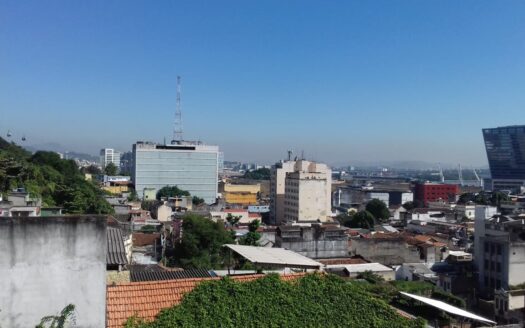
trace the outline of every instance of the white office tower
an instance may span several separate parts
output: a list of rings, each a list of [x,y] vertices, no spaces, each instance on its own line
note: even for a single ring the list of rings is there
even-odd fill
[[[219,146],[205,145],[200,142],[178,141],[168,145],[161,145],[149,142],[138,142],[133,145],[133,165],[132,176],[137,194],[142,198],[145,189],[152,193],[165,186],[176,186],[189,192],[193,196],[203,198],[206,203],[210,204],[215,202],[217,196],[218,180]]]
[[[114,150],[114,149],[109,148],[105,148],[100,150],[100,163],[103,170],[109,163],[113,163],[119,170],[120,166],[120,152]]]
[[[279,162],[272,167],[270,184],[271,194],[270,213],[272,222],[276,224],[281,224],[287,222],[310,221],[325,222],[329,220],[331,213],[331,169],[324,164],[303,160],[291,161]]]

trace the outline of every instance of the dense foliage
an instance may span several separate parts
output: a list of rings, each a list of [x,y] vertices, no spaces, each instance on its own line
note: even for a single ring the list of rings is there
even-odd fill
[[[387,222],[390,217],[390,213],[388,209],[388,208],[383,201],[376,199],[372,199],[367,203],[366,207],[366,211],[367,211],[372,214],[375,219],[379,222]]]
[[[251,171],[249,171],[244,174],[244,178],[258,180],[270,180],[270,169],[266,168],[262,168]]]
[[[24,188],[34,197],[41,197],[43,206],[62,206],[65,213],[80,214],[106,214],[113,213],[113,209],[103,197],[103,192],[93,183],[86,181],[74,161],[61,159],[58,154],[53,152],[39,151],[32,155],[19,146],[0,138],[0,192],[4,193],[16,188]]]
[[[156,196],[158,201],[162,198],[175,197],[186,196],[190,196],[190,194],[188,191],[184,190],[181,189],[176,186],[165,186],[158,191]]]
[[[510,199],[507,195],[501,192],[497,192],[487,193],[482,191],[476,194],[472,193],[468,193],[462,194],[459,198],[458,203],[463,204],[467,203],[472,202],[479,205],[483,205],[500,206],[502,202],[509,201]]]
[[[411,321],[398,315],[388,304],[372,296],[355,283],[348,283],[336,276],[311,274],[292,282],[284,282],[275,274],[250,282],[238,282],[227,278],[216,281],[204,282],[184,297],[181,304],[162,311],[153,323],[137,323],[137,320],[128,320],[128,327],[144,328],[177,327],[358,327],[424,327],[424,321],[420,319]]]
[[[370,212],[366,211],[361,211],[351,214],[345,214],[337,216],[337,220],[343,225],[347,227],[353,228],[372,229],[374,226],[374,221],[375,221],[374,217]]]
[[[112,162],[111,162],[107,164],[104,169],[104,173],[109,176],[114,176],[118,174],[118,169],[116,165]]]
[[[260,227],[260,221],[258,220],[254,220],[249,224],[248,229],[249,227],[249,232],[238,240],[240,245],[255,246],[259,246],[259,239],[261,238],[261,234],[256,230]]]
[[[194,214],[189,214],[183,217],[182,230],[182,237],[180,243],[176,243],[170,262],[185,268],[203,268],[207,269],[216,268],[223,268],[225,260],[225,251],[221,245],[235,243],[231,232],[226,230],[222,221],[214,222],[204,217]]]
[[[447,323],[451,318],[444,312],[409,298],[403,296],[399,293],[400,291],[440,300],[446,303],[462,308],[467,307],[464,300],[442,290],[430,283],[422,281],[393,281],[389,282],[367,280],[370,284],[363,284],[363,288],[372,294],[388,303],[412,313],[416,313],[424,317],[430,321],[438,320],[440,322]]]

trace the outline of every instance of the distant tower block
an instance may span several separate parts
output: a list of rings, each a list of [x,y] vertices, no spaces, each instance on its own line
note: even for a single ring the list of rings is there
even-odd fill
[[[182,141],[183,139],[183,128],[182,121],[181,100],[181,77],[177,75],[177,89],[176,110],[175,115],[174,130],[173,139],[172,143],[176,143]]]

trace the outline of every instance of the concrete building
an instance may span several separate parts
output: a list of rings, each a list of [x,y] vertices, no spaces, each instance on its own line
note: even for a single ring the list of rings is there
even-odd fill
[[[479,289],[485,296],[492,296],[495,290],[503,289],[508,290],[525,283],[525,245],[525,217],[496,215],[488,219],[482,215],[478,215],[475,221],[475,263],[479,273],[478,278]]]
[[[386,281],[390,281],[395,280],[395,271],[391,268],[384,265],[380,263],[363,263],[361,264],[327,265],[325,270],[330,273],[338,275],[343,277],[350,278],[358,278],[360,274],[367,272],[373,273],[381,277]]]
[[[350,255],[355,256],[359,255],[369,261],[381,263],[387,265],[400,265],[404,263],[415,263],[424,262],[424,261],[417,246],[412,244],[408,244],[403,236],[398,233],[393,234],[381,233],[376,233],[376,234],[364,237],[351,238]]]
[[[216,201],[218,186],[218,174],[219,152],[219,146],[205,145],[200,142],[180,142],[168,145],[163,145],[147,142],[137,142],[133,147],[133,164],[132,177],[138,195],[144,195],[146,190],[158,190],[165,186],[176,186],[189,192],[193,196],[203,198],[206,203],[210,204]]]
[[[336,226],[330,225],[313,224],[310,226],[302,226],[298,225],[278,226],[275,241],[275,247],[285,248],[311,258],[329,258],[344,257],[348,256],[348,237],[345,233],[345,229]]]
[[[434,183],[427,182],[423,183],[416,183],[414,190],[414,200],[418,200],[426,206],[427,206],[429,202],[440,200],[455,202],[460,192],[458,185],[452,184]]]
[[[100,163],[103,170],[109,163],[113,163],[116,166],[117,170],[120,170],[120,156],[121,156],[120,152],[110,148],[105,148],[100,150]]]
[[[251,185],[247,184],[237,184],[223,183],[223,182],[219,184],[219,191],[222,195],[224,199],[227,204],[231,204],[248,205],[257,204],[258,195],[261,191],[260,184],[255,184]]]
[[[107,218],[102,216],[61,216],[63,217],[31,218],[3,218],[0,222],[0,289],[2,293],[0,300],[0,326],[5,328],[30,327],[37,325],[43,316],[56,315],[68,304],[74,304],[76,326],[90,328],[105,327],[106,264],[106,253],[107,243],[106,230]]]
[[[491,174],[492,184],[492,190],[505,190],[518,191],[525,186],[525,125],[518,125],[514,126],[509,126],[494,128],[487,128],[482,130]]]
[[[297,161],[289,161],[277,163],[272,167],[270,185],[270,221],[279,224],[284,222],[313,221],[324,222],[328,220],[331,215],[331,170],[327,165],[304,160]]]

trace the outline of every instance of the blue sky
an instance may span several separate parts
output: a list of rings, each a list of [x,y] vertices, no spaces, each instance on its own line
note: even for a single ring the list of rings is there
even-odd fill
[[[220,145],[227,159],[270,163],[286,156],[286,149],[303,150],[308,158],[335,164],[343,163],[408,160],[475,165],[487,164],[480,128],[525,123],[525,1],[513,1],[182,1],[4,1],[0,2],[0,128],[2,135],[10,128],[15,135],[27,135],[29,144],[55,142],[75,150],[93,153],[105,146],[127,151],[135,140],[161,141],[172,134],[176,95],[176,75],[182,75],[182,102],[185,137]]]

